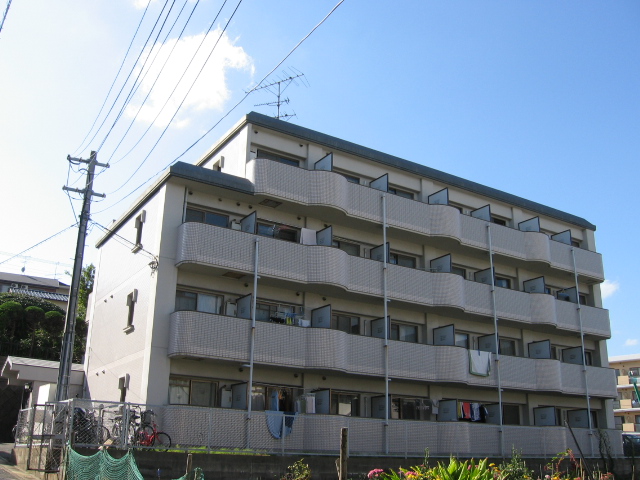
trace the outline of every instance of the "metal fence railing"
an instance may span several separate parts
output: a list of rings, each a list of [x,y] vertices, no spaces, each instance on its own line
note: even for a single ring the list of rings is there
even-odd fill
[[[381,419],[312,414],[287,415],[282,412],[254,411],[249,418],[247,411],[221,408],[210,408],[176,405],[145,405],[75,399],[63,402],[37,406],[20,412],[15,445],[53,452],[67,444],[80,447],[96,447],[102,445],[124,448],[172,450],[237,451],[273,454],[338,455],[341,427],[349,428],[349,456],[382,456],[423,457],[426,448],[431,456],[478,456],[496,457],[510,454],[514,448],[527,457],[550,457],[569,448],[578,451],[578,445],[586,457],[622,456],[622,440],[620,430],[597,430],[592,434],[586,429],[574,427],[573,432],[564,427],[504,426],[501,431],[498,425],[463,422],[436,422],[401,420],[390,420],[387,425]],[[608,451],[601,452],[603,444]]]

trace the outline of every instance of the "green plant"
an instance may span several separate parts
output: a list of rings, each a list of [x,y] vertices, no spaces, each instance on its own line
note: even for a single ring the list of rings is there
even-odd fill
[[[311,476],[311,471],[309,465],[302,462],[305,459],[300,459],[291,465],[287,467],[287,472],[281,478],[281,480],[310,480]]]
[[[512,458],[507,462],[501,463],[497,469],[500,479],[505,480],[527,480],[533,478],[533,471],[527,467],[526,463],[522,458],[521,452],[514,448],[512,450]]]

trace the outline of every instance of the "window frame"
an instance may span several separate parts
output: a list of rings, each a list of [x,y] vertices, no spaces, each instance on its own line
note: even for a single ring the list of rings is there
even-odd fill
[[[265,150],[261,148],[256,148],[256,158],[271,160],[276,162],[295,167],[300,168],[300,164],[303,160],[296,159],[273,151]]]
[[[258,220],[256,230],[257,235],[270,238],[297,243],[300,241],[301,228],[277,222],[271,222],[267,220]],[[293,232],[294,238],[283,238],[282,232]],[[271,234],[268,234],[264,229],[272,229]]]
[[[407,190],[393,186],[389,185],[387,189],[387,192],[397,196],[403,198],[414,200],[415,200],[415,193],[409,190]]]
[[[193,311],[203,313],[219,315],[223,315],[225,306],[225,294],[218,292],[203,292],[188,288],[179,288],[179,285],[176,289],[176,303],[174,306],[174,312],[183,311]],[[198,309],[200,305],[199,298],[200,296],[215,297],[219,300],[219,307],[218,312],[212,312]],[[179,297],[181,298],[185,298],[190,295],[195,295],[195,308],[191,309],[183,308],[178,309],[177,301],[178,303],[179,294],[189,294]]]
[[[418,261],[417,257],[403,253],[393,251],[389,251],[389,264],[396,265],[408,268],[416,269],[418,265]],[[404,265],[398,262],[400,260],[404,261],[409,260],[413,263],[413,266]]]
[[[361,325],[363,324],[362,320],[360,316],[352,315],[347,313],[332,311],[331,320],[331,329],[341,331],[345,333],[357,335],[361,335]],[[347,330],[339,328],[339,324],[340,318],[338,317],[342,317],[345,319],[349,319],[350,322],[349,329]],[[354,319],[357,321],[356,325],[352,324]]]
[[[418,325],[399,321],[392,319],[391,318],[389,328],[389,339],[392,340],[405,342],[412,343],[419,343]],[[410,328],[414,330],[413,335],[415,335],[415,341],[403,339],[400,338],[401,328]],[[395,330],[397,338],[394,338],[394,330]]]
[[[220,394],[219,390],[220,380],[217,380],[200,377],[193,377],[178,375],[170,375],[169,380],[169,405],[181,405],[214,408],[218,406]],[[194,390],[193,383],[195,382],[205,384],[205,383],[209,384],[209,391],[210,399],[208,405],[204,405],[200,403],[193,403],[194,399]],[[172,402],[172,386],[179,386],[186,387],[187,398],[185,403],[176,403]],[[178,385],[177,382],[185,382],[187,385]]]
[[[362,245],[349,240],[344,240],[338,237],[334,237],[332,240],[332,246],[341,250],[347,253],[348,255],[362,257]],[[357,255],[350,253],[348,249],[342,248],[344,243],[344,246],[357,247],[358,251]]]
[[[191,205],[188,204],[185,210],[185,214],[184,223],[201,223],[209,225],[216,226],[223,228],[229,228],[231,220],[231,216],[227,213],[224,213],[213,209],[209,209],[202,207]],[[220,224],[207,221],[207,215],[219,217],[226,219],[224,226]],[[188,220],[189,211],[193,212],[202,213],[202,220]]]

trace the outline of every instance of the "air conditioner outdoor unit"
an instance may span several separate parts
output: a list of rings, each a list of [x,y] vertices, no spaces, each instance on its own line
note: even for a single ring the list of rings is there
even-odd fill
[[[29,289],[28,285],[21,285],[21,287],[20,288],[24,290],[28,290]]]
[[[11,288],[19,288],[19,284],[15,283],[12,283],[11,286]]]

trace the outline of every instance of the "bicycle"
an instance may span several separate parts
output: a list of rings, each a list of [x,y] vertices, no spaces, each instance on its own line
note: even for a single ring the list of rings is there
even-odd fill
[[[114,419],[112,429],[112,438],[114,438],[116,444],[120,444],[124,445],[136,443],[136,433],[140,426],[139,422],[136,421],[142,417],[136,413],[136,409],[140,407],[134,407],[129,410],[129,415],[127,428],[124,425],[124,412],[120,415],[115,416]],[[122,433],[125,429],[127,432],[126,438],[122,439]],[[122,411],[122,406],[119,410]]]
[[[153,447],[158,446],[160,450],[165,451],[171,446],[171,437],[166,433],[158,430],[155,420],[155,414],[152,410],[148,410],[142,413],[143,422],[138,429],[135,436],[136,444],[140,446]]]
[[[102,423],[101,418],[97,418],[94,411],[78,407],[74,408],[72,429],[75,436],[75,443],[92,445],[99,444],[104,444],[107,440],[111,438],[110,432]]]

